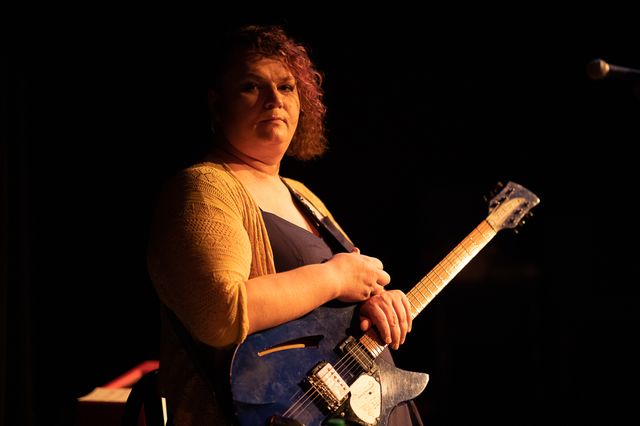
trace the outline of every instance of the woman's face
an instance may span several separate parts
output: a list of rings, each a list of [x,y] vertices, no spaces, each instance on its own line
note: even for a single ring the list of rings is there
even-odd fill
[[[244,56],[224,75],[221,92],[213,94],[215,120],[232,146],[244,154],[260,160],[278,159],[284,155],[294,135],[298,122],[300,111],[300,101],[294,77],[283,63],[275,59],[251,56]]]

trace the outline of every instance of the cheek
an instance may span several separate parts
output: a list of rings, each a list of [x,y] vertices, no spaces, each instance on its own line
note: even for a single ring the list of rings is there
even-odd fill
[[[228,109],[230,118],[237,118],[242,116],[246,114],[256,107],[257,97],[251,95],[243,94],[232,99],[228,104]]]
[[[300,114],[300,110],[297,106],[296,108],[293,108],[290,112],[291,119],[295,121],[297,123],[299,119]]]
[[[293,122],[297,124],[299,119],[300,113],[300,103],[298,99],[294,99],[290,104],[289,109],[288,107],[290,118]]]
[[[237,126],[249,117],[251,111],[255,104],[255,101],[246,97],[239,97],[227,103],[225,108],[221,110],[219,116],[224,126],[233,128]]]

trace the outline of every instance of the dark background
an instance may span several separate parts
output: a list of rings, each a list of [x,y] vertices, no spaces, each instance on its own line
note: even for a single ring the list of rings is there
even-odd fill
[[[394,355],[401,368],[430,373],[430,383],[417,400],[426,425],[615,424],[629,417],[635,399],[636,283],[625,276],[637,252],[635,171],[639,136],[640,89],[637,83],[619,80],[589,81],[584,67],[598,56],[614,64],[640,68],[638,27],[624,10],[559,15],[555,11],[487,17],[429,12],[376,12],[375,18],[326,12],[305,18],[275,13],[233,19],[219,16],[200,27],[124,17],[99,24],[96,16],[49,28],[34,24],[13,36],[17,39],[2,57],[2,414],[7,425],[72,424],[75,399],[145,360],[158,358],[158,307],[144,264],[147,228],[155,194],[164,178],[192,159],[208,138],[202,68],[208,39],[225,23],[246,21],[283,23],[292,35],[309,46],[312,59],[324,73],[330,150],[323,159],[304,164],[286,160],[282,174],[304,180],[325,202],[362,252],[382,259],[395,287],[408,290],[488,215],[486,197],[498,182],[517,181],[542,199],[519,232],[501,231],[418,317],[405,345]]]

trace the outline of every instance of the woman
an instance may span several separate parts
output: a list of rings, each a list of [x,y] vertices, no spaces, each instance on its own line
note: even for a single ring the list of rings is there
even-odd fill
[[[325,150],[324,124],[325,108],[322,101],[321,77],[312,64],[304,47],[291,40],[280,27],[243,27],[225,38],[210,71],[209,105],[215,143],[202,161],[184,170],[171,180],[159,202],[149,250],[149,272],[160,299],[167,308],[163,321],[160,377],[162,392],[166,396],[169,413],[176,425],[232,423],[233,417],[229,409],[228,366],[233,349],[250,335],[294,320],[329,302],[359,303],[359,318],[362,331],[374,326],[383,341],[396,350],[411,328],[411,304],[401,291],[383,289],[391,281],[380,260],[362,254],[353,247],[322,202],[300,182],[279,176],[281,162],[286,154],[302,161],[320,156]],[[392,418],[409,425],[408,410],[395,409]],[[307,210],[308,205],[334,229],[333,235]]]

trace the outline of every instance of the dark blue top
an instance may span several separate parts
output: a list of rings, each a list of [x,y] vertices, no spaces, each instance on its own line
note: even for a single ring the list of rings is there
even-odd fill
[[[284,272],[304,265],[321,263],[332,257],[334,252],[323,238],[315,235],[307,230],[272,213],[262,211],[262,216],[264,220],[273,252],[275,267],[277,272]],[[405,426],[420,425],[421,421],[412,422],[409,408],[405,402],[394,409],[389,418],[388,426]],[[379,356],[392,364],[391,352],[387,349]],[[335,242],[331,241],[332,246],[336,247]]]
[[[304,265],[321,263],[331,258],[334,254],[323,238],[317,236],[305,229],[274,214],[262,210],[262,215],[264,219],[274,256],[275,267],[277,272],[284,272]]]

